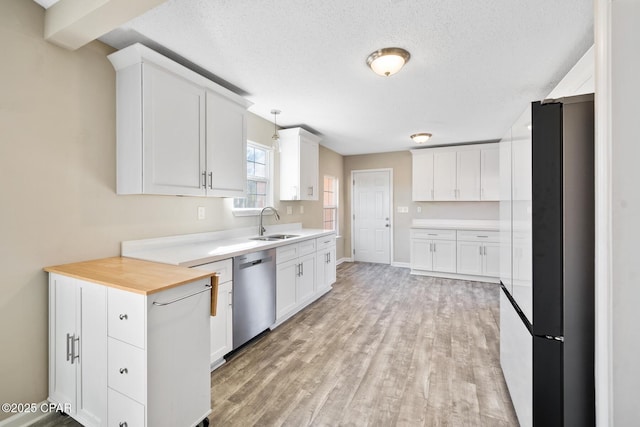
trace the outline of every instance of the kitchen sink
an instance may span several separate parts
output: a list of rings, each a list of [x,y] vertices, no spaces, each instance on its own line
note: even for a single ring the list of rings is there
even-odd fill
[[[274,234],[276,235],[262,236],[251,238],[249,239],[251,240],[268,241],[278,241],[297,237],[300,235],[284,234]]]

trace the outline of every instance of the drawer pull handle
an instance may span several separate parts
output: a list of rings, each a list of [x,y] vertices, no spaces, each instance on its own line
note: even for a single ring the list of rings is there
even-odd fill
[[[128,427],[128,423],[126,422],[120,422],[119,425],[119,427]]]
[[[490,236],[484,235],[479,235],[476,237],[481,238],[487,238]]]
[[[212,289],[212,285],[206,285],[204,289],[185,296],[177,298],[173,300],[166,302],[160,302],[154,301],[153,304],[155,306],[166,306],[185,299],[199,294],[208,291]]]
[[[119,317],[120,320],[124,320],[128,319],[128,315],[126,314],[120,314]]]
[[[120,368],[119,370],[120,374],[128,374],[128,369],[126,368]]]

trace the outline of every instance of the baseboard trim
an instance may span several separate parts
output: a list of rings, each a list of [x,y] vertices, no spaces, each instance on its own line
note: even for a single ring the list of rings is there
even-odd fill
[[[49,407],[49,401],[44,401],[36,404],[37,410],[36,412],[26,412],[18,413],[4,420],[0,421],[0,427],[22,427],[30,425],[50,415],[50,412],[42,412],[42,409],[44,406]]]
[[[353,262],[353,259],[351,258],[346,258],[344,257],[336,261],[336,266],[341,264],[345,262]]]
[[[410,268],[410,263],[404,262],[393,262],[392,261],[391,266],[395,267],[406,268]]]

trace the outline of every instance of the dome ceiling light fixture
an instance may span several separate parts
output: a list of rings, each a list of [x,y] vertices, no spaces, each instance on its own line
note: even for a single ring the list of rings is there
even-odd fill
[[[388,48],[383,48],[375,51],[368,56],[366,62],[369,67],[377,74],[381,76],[390,76],[398,72],[410,59],[410,53],[404,49],[396,47],[392,47]]]
[[[423,144],[427,142],[432,136],[432,134],[430,133],[415,133],[417,134],[412,134],[410,137],[415,143],[419,144]]]

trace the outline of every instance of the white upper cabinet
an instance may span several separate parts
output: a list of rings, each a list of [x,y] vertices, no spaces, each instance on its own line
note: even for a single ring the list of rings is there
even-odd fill
[[[280,129],[280,200],[319,200],[319,144],[320,138],[301,128]]]
[[[412,201],[429,201],[434,200],[434,176],[433,159],[434,157],[433,150],[421,150],[411,150],[412,158]]]
[[[243,98],[179,64],[140,44],[135,44],[108,56],[116,70],[117,162],[117,194],[158,194],[232,197],[245,195],[246,108],[251,104]]]
[[[500,156],[498,144],[491,144],[491,147],[482,149],[481,154],[480,175],[481,179],[480,196],[481,200],[494,201],[500,200]]]
[[[411,150],[413,162],[412,177],[412,195],[413,201],[465,201],[498,200],[499,155],[497,144],[478,144],[415,150]]]

